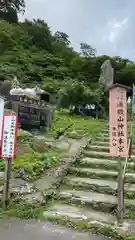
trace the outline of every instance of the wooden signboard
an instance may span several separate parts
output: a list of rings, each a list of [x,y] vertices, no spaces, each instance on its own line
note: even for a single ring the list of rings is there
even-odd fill
[[[18,122],[18,118],[16,114],[4,114],[3,120],[2,135],[2,141],[1,154],[1,158],[5,158],[12,159],[16,156],[16,142]]]
[[[1,154],[1,158],[4,158],[5,160],[5,171],[4,184],[4,188],[3,201],[4,207],[7,207],[8,201],[9,184],[10,180],[11,168],[12,159],[15,158],[16,154],[16,148],[17,132],[18,122],[18,118],[16,114],[4,114],[3,120],[2,131],[2,141]]]
[[[126,157],[127,155],[127,110],[127,92],[126,88],[120,85],[116,84],[110,89],[109,94],[109,113],[110,137],[110,154],[113,156]]]

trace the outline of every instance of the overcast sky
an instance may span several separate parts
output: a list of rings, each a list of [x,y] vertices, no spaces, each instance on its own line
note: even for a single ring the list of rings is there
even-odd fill
[[[79,49],[80,42],[85,42],[91,45],[97,49],[98,54],[105,54],[114,56],[115,55],[135,60],[135,0],[28,0],[25,14],[19,18],[22,20],[25,18],[29,19],[38,18],[44,19],[48,23],[50,27],[52,32],[62,31],[68,34],[73,46],[76,50],[80,50]]]

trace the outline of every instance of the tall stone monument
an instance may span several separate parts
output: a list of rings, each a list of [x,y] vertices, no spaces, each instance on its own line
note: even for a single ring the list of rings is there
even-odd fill
[[[101,71],[99,81],[100,86],[104,87],[105,90],[107,90],[113,85],[114,79],[114,67],[113,69],[111,60],[105,60],[101,66]]]

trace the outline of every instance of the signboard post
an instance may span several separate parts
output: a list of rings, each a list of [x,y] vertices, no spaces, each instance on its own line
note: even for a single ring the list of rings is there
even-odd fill
[[[2,141],[1,154],[1,158],[4,158],[5,160],[5,171],[4,186],[4,190],[3,201],[4,207],[6,207],[8,202],[8,197],[9,185],[11,169],[11,162],[14,157],[15,157],[16,153],[16,142],[17,132],[18,122],[18,118],[16,114],[4,114],[3,118],[2,135]]]

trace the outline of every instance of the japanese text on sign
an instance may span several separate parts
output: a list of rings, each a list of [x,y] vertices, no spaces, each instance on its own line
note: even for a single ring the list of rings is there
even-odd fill
[[[115,87],[112,89],[110,89],[109,97],[110,105],[110,147],[110,151],[111,155],[116,156],[126,156],[127,152],[127,106],[126,89],[125,89],[121,87]]]
[[[113,126],[112,133],[112,145],[115,147],[117,144],[117,129],[114,127]]]
[[[16,151],[16,141],[17,125],[17,116],[14,114],[4,114],[3,122],[2,135],[2,142],[1,157],[4,158],[9,158],[11,159],[15,157]]]
[[[120,92],[119,90],[120,95],[119,93],[119,97],[117,97],[117,129],[118,135],[117,140],[118,138],[118,149],[119,153],[122,153],[124,150],[124,143],[125,139],[123,130],[125,121],[124,120],[124,111],[123,107],[124,109],[123,102],[124,98],[123,97],[123,93],[122,88]],[[127,142],[127,139],[126,140]]]

